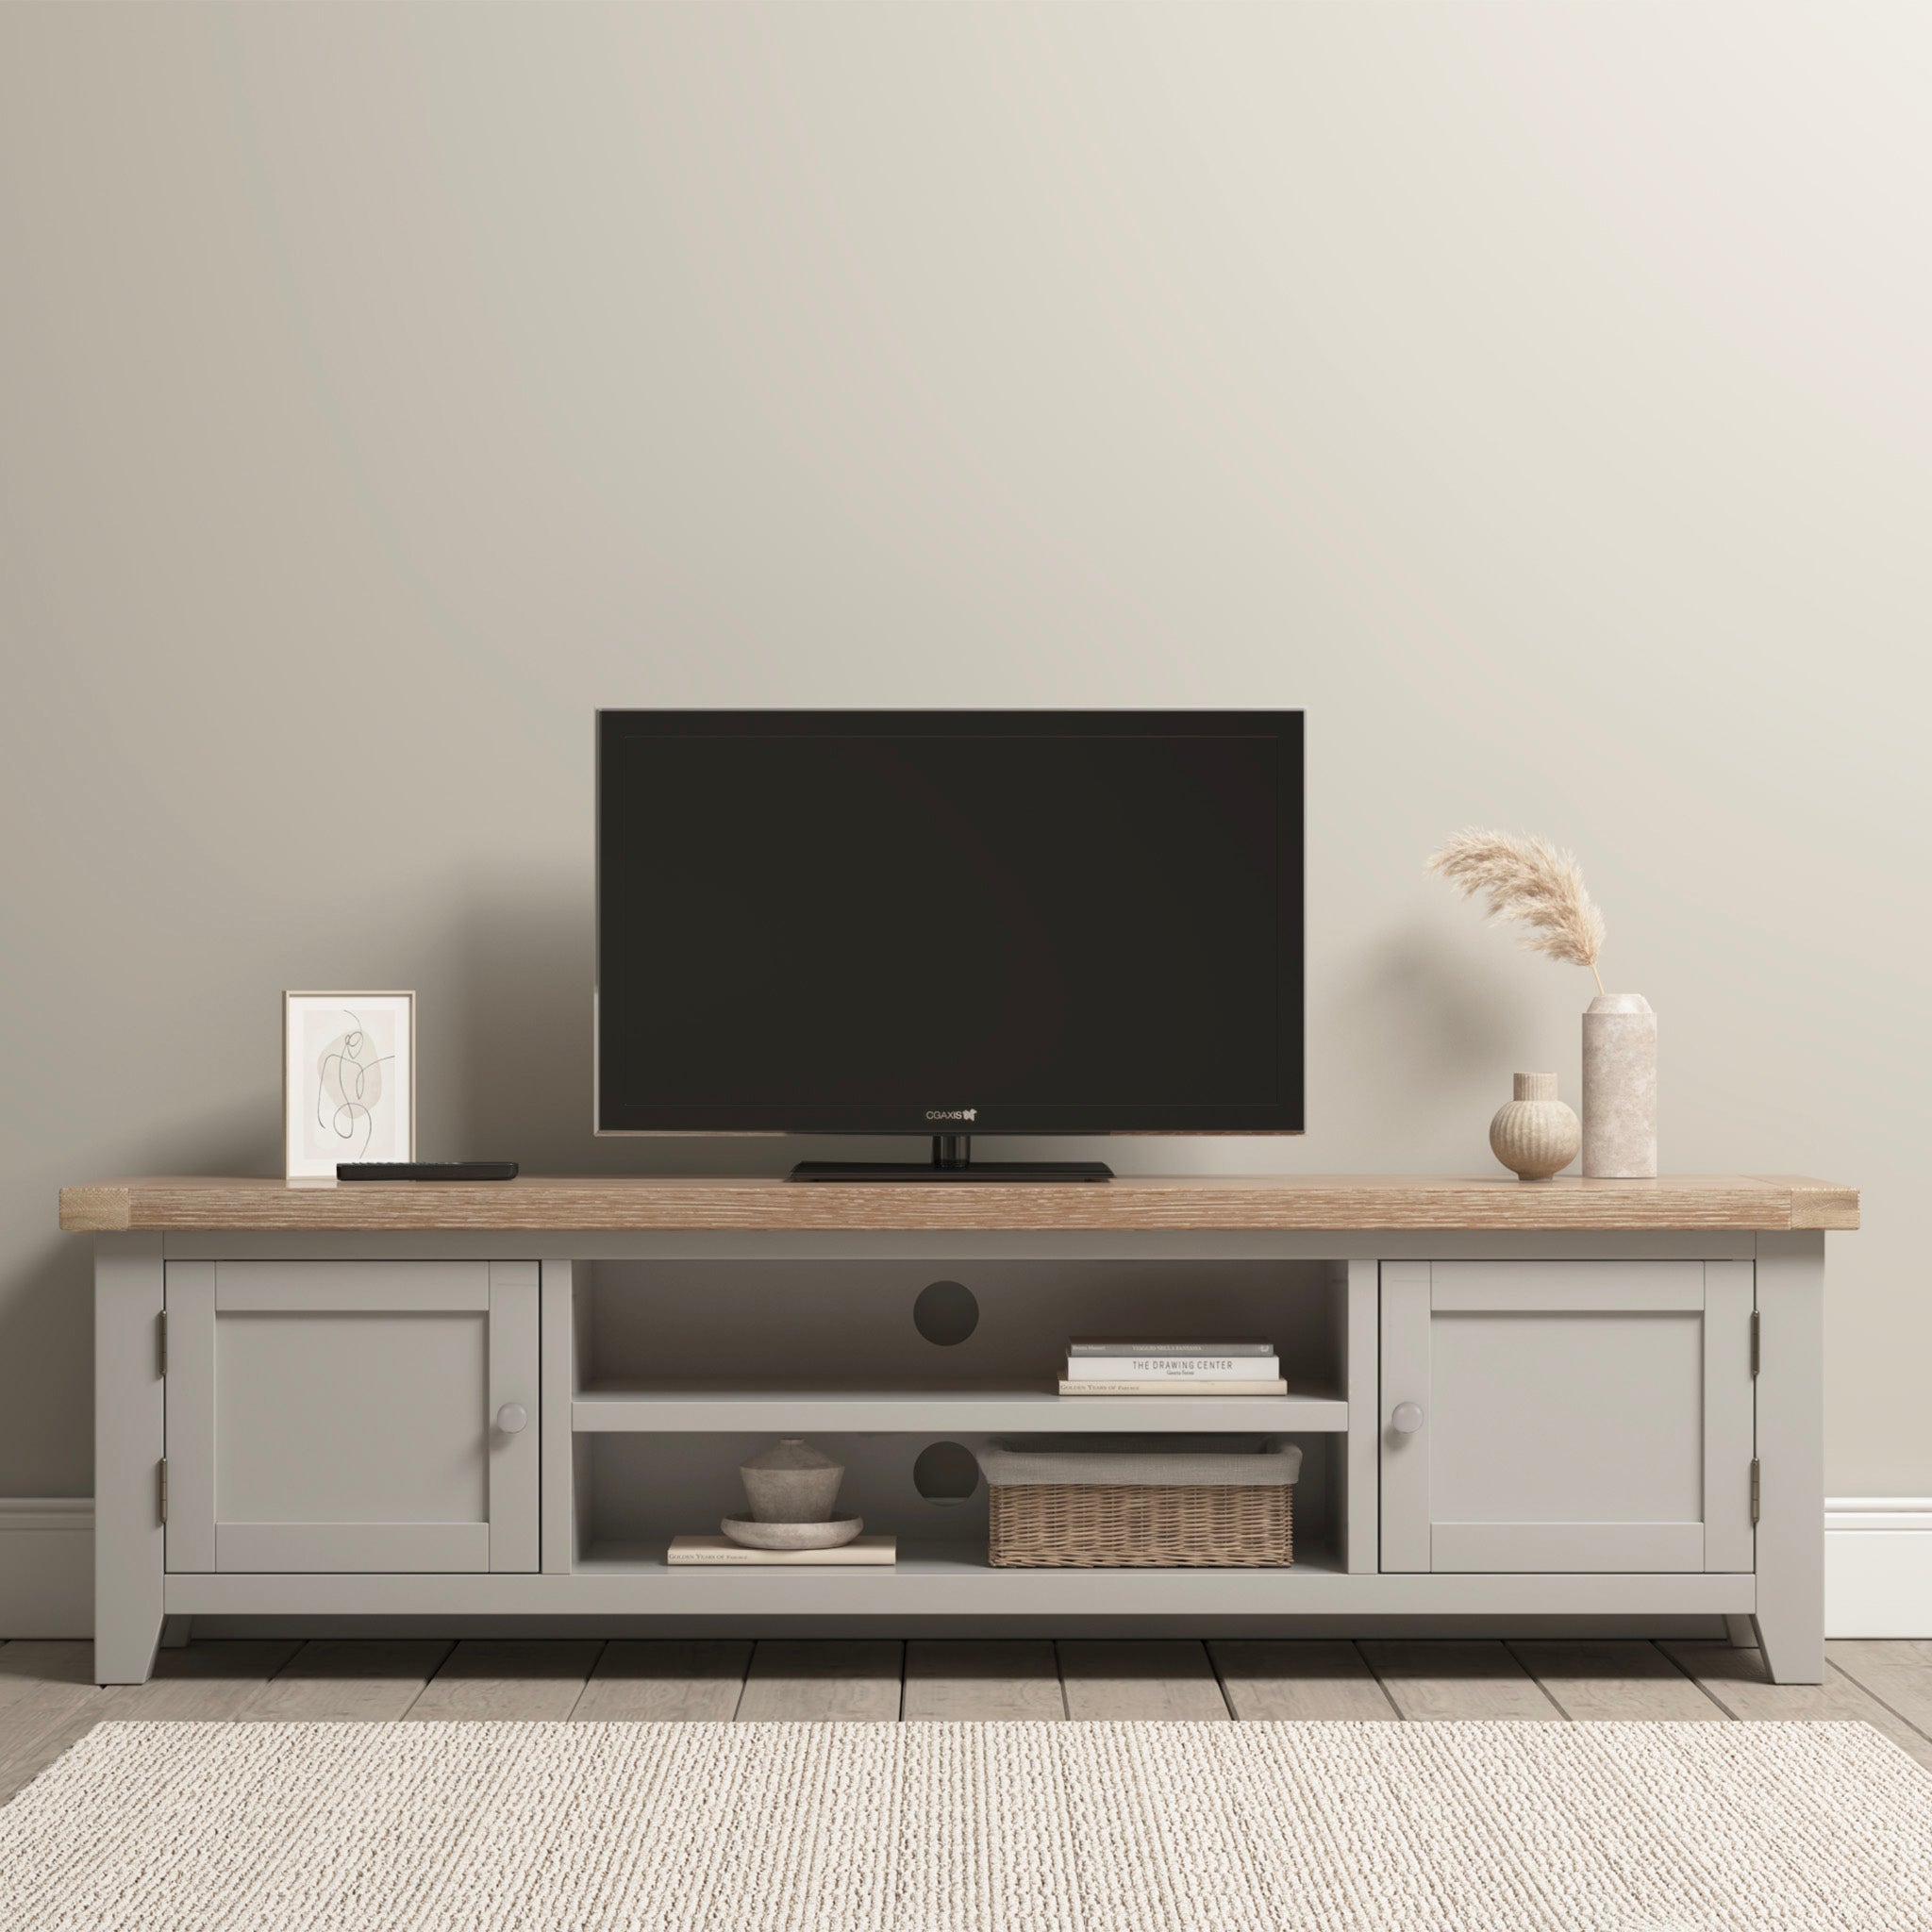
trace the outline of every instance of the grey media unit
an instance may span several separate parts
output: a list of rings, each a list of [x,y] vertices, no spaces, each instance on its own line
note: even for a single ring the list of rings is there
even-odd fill
[[[97,1678],[145,1678],[166,1618],[210,1616],[1122,1619],[1303,1619],[1707,1615],[1751,1623],[1780,1682],[1823,1677],[1822,1302],[1825,1231],[1857,1226],[1857,1194],[1820,1181],[1737,1176],[1558,1182],[1372,1177],[1123,1179],[1102,1186],[798,1186],[772,1180],[526,1179],[504,1185],[299,1187],[266,1180],[130,1179],[63,1191],[62,1225],[96,1237]],[[1267,1431],[1304,1446],[1291,1570],[995,1571],[985,1558],[985,1497],[923,1497],[911,1471],[925,1445],[1005,1432]],[[667,1569],[664,1542],[737,1505],[736,1467],[745,1450],[777,1434],[811,1436],[848,1463],[846,1503],[902,1543],[896,1570]],[[1271,1335],[1291,1381],[1285,1398],[1059,1398],[1051,1391],[1068,1334],[1174,1327]],[[919,1291],[941,1278],[964,1284],[979,1311],[965,1341],[928,1341],[913,1317]]]

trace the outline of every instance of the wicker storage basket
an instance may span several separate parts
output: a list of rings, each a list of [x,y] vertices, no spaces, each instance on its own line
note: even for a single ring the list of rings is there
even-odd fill
[[[990,1562],[996,1567],[1285,1567],[1291,1563],[1291,1501],[1301,1459],[1300,1448],[1257,1438],[1117,1438],[1041,1439],[996,1443],[979,1455],[990,1495]]]

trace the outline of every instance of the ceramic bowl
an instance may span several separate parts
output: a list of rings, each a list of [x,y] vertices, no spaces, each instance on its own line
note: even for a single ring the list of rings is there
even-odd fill
[[[863,1529],[863,1518],[852,1517],[815,1523],[766,1523],[742,1515],[725,1515],[720,1522],[721,1532],[729,1540],[748,1548],[774,1551],[799,1551],[834,1548],[854,1541]]]

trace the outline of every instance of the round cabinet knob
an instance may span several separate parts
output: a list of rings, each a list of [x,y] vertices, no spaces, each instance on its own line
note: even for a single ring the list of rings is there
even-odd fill
[[[1424,1411],[1421,1406],[1413,1402],[1403,1402],[1393,1408],[1391,1419],[1393,1429],[1398,1433],[1411,1434],[1421,1429],[1424,1422]]]
[[[528,1421],[527,1411],[522,1404],[511,1402],[500,1406],[495,1417],[495,1427],[505,1435],[513,1435],[521,1432],[526,1427]]]

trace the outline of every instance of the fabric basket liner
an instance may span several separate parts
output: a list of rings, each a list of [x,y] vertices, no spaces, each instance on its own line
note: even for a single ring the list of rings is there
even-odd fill
[[[1178,1487],[1261,1487],[1292,1485],[1298,1478],[1302,1457],[1301,1447],[1275,1438],[1217,1435],[1124,1437],[1101,1435],[1082,1438],[1048,1437],[1002,1440],[980,1450],[977,1460],[990,1486],[1015,1487],[1067,1485]]]

